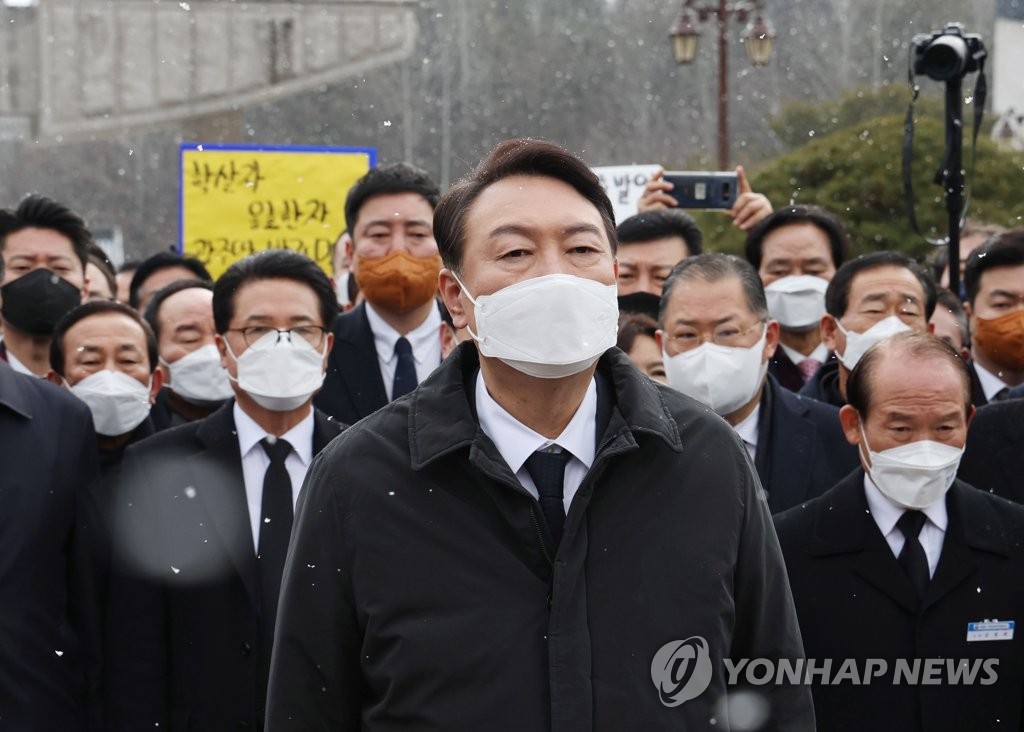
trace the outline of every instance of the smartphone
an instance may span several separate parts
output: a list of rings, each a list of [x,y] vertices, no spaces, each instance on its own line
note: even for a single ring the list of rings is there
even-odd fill
[[[731,209],[738,195],[738,181],[736,172],[678,171],[666,171],[663,178],[673,184],[673,189],[667,192],[678,201],[677,207],[689,209]]]

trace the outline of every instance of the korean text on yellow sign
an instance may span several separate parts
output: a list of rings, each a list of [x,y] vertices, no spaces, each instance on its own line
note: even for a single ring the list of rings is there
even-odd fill
[[[344,203],[348,189],[376,163],[376,150],[369,148],[302,147],[281,147],[195,144],[185,143],[180,148],[181,190],[179,212],[180,248],[184,255],[199,258],[216,279],[233,263],[253,253],[267,249],[284,248],[307,254],[331,274],[331,247],[345,228]]]

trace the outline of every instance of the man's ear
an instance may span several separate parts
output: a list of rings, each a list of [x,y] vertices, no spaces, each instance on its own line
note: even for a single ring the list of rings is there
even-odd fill
[[[349,263],[349,268],[353,273],[356,269],[356,258],[354,254],[354,242],[350,234],[346,231],[339,240],[338,246],[343,246],[344,248],[346,258]]]
[[[665,336],[664,331],[659,327],[655,332],[655,337],[656,343],[660,351],[663,353],[665,352]]]
[[[48,372],[44,378],[58,387],[66,387],[64,379],[51,369]]]
[[[163,385],[164,374],[161,368],[159,367],[153,371],[151,378],[150,396],[149,397],[150,404],[154,404],[158,394]]]
[[[837,343],[836,339],[838,328],[835,319],[830,315],[827,314],[822,316],[819,327],[823,343],[829,351],[837,351]]]
[[[468,317],[464,306],[461,300],[462,287],[456,279],[454,274],[449,268],[442,268],[438,274],[439,291],[445,306],[450,314],[455,328],[460,329],[468,326]]]
[[[839,416],[842,429],[847,440],[852,445],[858,445],[862,442],[861,431],[860,416],[856,409],[847,403],[841,407],[839,411]]]
[[[780,336],[780,326],[777,320],[772,319],[767,322],[766,327],[766,337],[763,355],[762,362],[766,362],[773,357],[778,347]]]

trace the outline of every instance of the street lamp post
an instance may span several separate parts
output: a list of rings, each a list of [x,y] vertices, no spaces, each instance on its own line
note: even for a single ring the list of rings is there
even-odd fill
[[[735,16],[740,23],[749,21],[741,36],[751,63],[755,66],[765,66],[771,58],[776,35],[772,26],[762,15],[761,0],[741,0],[731,4],[724,0],[700,4],[694,0],[684,0],[681,11],[670,33],[675,61],[681,65],[691,63],[695,57],[700,30],[696,26],[713,16],[716,21],[718,49],[718,164],[720,170],[727,170],[729,166],[728,117],[728,60],[727,33],[729,16]]]

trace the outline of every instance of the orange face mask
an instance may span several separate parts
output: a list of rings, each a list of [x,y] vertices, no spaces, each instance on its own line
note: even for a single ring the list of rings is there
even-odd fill
[[[429,257],[415,257],[403,251],[397,251],[380,258],[357,257],[357,266],[355,274],[360,290],[371,304],[392,313],[403,314],[427,303],[437,292],[439,271],[442,265],[440,254],[436,254]]]
[[[1024,310],[1017,310],[992,319],[976,318],[976,329],[974,335],[977,346],[991,361],[1003,368],[1013,371],[1024,371]]]

